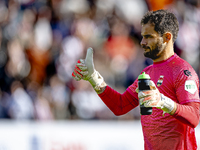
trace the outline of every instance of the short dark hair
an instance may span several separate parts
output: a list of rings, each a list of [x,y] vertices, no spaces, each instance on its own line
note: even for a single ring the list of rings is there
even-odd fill
[[[164,33],[168,32],[172,33],[173,37],[173,42],[175,42],[176,38],[177,38],[179,29],[179,25],[178,21],[176,17],[173,13],[168,11],[169,10],[164,10],[160,9],[162,10],[152,11],[148,11],[143,17],[141,21],[141,25],[143,25],[149,23],[150,23],[155,26],[154,29],[157,32],[162,36]]]

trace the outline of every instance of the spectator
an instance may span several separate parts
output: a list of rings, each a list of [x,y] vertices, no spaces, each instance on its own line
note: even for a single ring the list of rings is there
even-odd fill
[[[12,119],[24,119],[22,120],[27,119],[27,120],[34,119],[34,110],[33,103],[30,96],[28,95],[23,86],[19,81],[14,81],[11,86],[11,91],[12,103],[9,110],[10,115]]]

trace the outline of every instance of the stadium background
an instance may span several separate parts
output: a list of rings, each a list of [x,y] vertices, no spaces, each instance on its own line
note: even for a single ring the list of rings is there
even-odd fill
[[[0,150],[77,150],[95,150],[93,146],[95,142],[97,146],[96,150],[120,150],[139,149],[143,143],[141,132],[139,108],[134,109],[124,116],[117,117],[105,106],[93,90],[89,83],[82,81],[77,82],[71,78],[71,74],[78,59],[85,57],[86,50],[89,46],[94,48],[94,61],[96,69],[100,72],[106,82],[112,87],[122,93],[138,76],[144,67],[152,64],[152,60],[144,58],[142,49],[139,44],[141,39],[140,30],[140,19],[147,10],[155,10],[163,8],[167,8],[174,12],[178,19],[180,24],[180,29],[178,37],[175,43],[175,52],[180,56],[191,64],[200,77],[200,0],[153,0],[0,0],[0,132]],[[68,146],[71,144],[78,143],[83,142],[84,147],[78,146]],[[198,143],[200,143],[200,128],[198,125],[197,130]],[[55,146],[52,142],[62,143],[65,146]]]

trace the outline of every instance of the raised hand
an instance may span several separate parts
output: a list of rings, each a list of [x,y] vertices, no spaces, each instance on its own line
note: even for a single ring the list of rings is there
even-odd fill
[[[93,58],[93,50],[92,48],[88,48],[87,51],[86,57],[85,60],[83,59],[78,60],[74,70],[72,74],[72,77],[77,81],[81,80],[81,79],[85,80],[89,80],[91,76],[94,72],[95,71],[94,67]]]
[[[105,88],[106,85],[104,81],[102,76],[95,70],[93,60],[93,49],[88,47],[86,57],[87,58],[78,60],[74,70],[72,74],[72,77],[77,81],[81,80],[81,79],[89,81],[97,93],[101,93]],[[105,84],[102,84],[103,83]]]

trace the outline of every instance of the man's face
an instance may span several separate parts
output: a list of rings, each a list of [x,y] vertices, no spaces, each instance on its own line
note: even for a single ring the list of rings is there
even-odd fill
[[[154,26],[150,24],[146,24],[142,26],[141,34],[143,37],[141,43],[141,45],[144,50],[144,56],[152,59],[153,60],[157,59],[161,56],[163,51],[164,51],[165,47],[164,43],[163,42],[163,38],[154,30]]]

